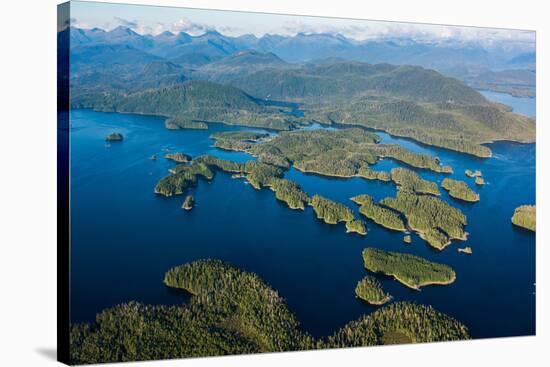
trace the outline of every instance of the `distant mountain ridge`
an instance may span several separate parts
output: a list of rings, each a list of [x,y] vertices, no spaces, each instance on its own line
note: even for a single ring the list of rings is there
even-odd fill
[[[71,27],[70,29],[72,46],[90,46],[96,44],[112,44],[123,43],[156,56],[171,60],[189,54],[198,54],[213,57],[227,56],[239,51],[253,50],[265,53],[272,52],[286,62],[300,63],[332,57],[336,57],[372,63],[413,64],[440,70],[466,63],[480,65],[491,68],[509,68],[512,64],[523,67],[532,67],[532,54],[523,49],[509,50],[503,47],[495,47],[490,50],[473,43],[442,42],[438,43],[424,43],[408,39],[386,39],[359,41],[348,38],[340,34],[320,33],[313,34],[299,33],[294,36],[266,35],[259,37],[252,35],[244,35],[236,37],[227,36],[215,31],[210,31],[198,36],[192,36],[183,32],[176,34],[165,32],[155,36],[149,35],[141,35],[128,28],[118,27],[110,31],[95,29],[89,30]]]

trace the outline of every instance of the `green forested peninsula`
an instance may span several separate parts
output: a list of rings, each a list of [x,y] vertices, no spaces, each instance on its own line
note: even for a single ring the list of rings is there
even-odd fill
[[[467,328],[460,322],[448,316],[437,311],[431,307],[407,302],[397,302],[383,307],[368,315],[362,316],[359,320],[351,322],[332,335],[324,345],[331,348],[358,347],[358,346],[392,344],[417,343],[440,341],[462,340],[470,338]]]
[[[384,291],[381,284],[375,277],[371,276],[366,276],[361,280],[359,281],[355,289],[355,293],[357,297],[365,301],[370,304],[375,305],[381,305],[386,303],[392,299],[390,295]]]
[[[508,139],[520,141],[534,141],[535,133],[534,120],[509,112],[503,107],[488,101],[476,91],[453,78],[447,78],[434,71],[412,66],[372,65],[349,61],[342,61],[298,69],[272,70],[263,70],[236,80],[231,83],[258,97],[268,96],[289,101],[301,102],[305,113],[305,120],[330,124],[334,123],[359,125],[384,130],[394,135],[408,137],[424,143],[488,158],[491,154],[490,149],[482,144],[486,141],[498,139]]]
[[[463,228],[467,223],[467,218],[460,210],[450,205],[439,198],[427,195],[418,195],[404,191],[399,191],[395,198],[386,198],[381,201],[381,204],[400,212],[406,217],[409,227],[416,232],[433,247],[439,250],[443,249],[450,244],[452,239],[465,240],[467,235]]]
[[[187,119],[177,117],[175,118],[167,118],[165,121],[165,127],[170,130],[187,129],[200,129],[204,130],[208,129],[208,124],[204,122]]]
[[[318,218],[329,224],[334,224],[345,221],[347,232],[365,235],[367,231],[365,224],[361,221],[356,219],[351,209],[344,205],[318,195],[310,197],[295,183],[283,177],[283,169],[273,165],[255,161],[248,161],[244,163],[238,163],[211,156],[201,156],[194,159],[191,164],[181,164],[172,169],[170,175],[161,179],[155,188],[155,192],[167,196],[182,194],[188,188],[197,183],[197,175],[202,176],[209,180],[215,176],[211,169],[219,169],[226,172],[242,175],[256,189],[269,188],[274,192],[277,199],[286,203],[290,209],[305,209],[306,204],[312,206]]]
[[[454,198],[469,202],[476,202],[480,200],[479,194],[473,191],[465,182],[448,178],[446,178],[442,181],[441,185],[443,188],[449,191],[449,195]]]
[[[372,220],[376,223],[386,228],[399,231],[405,231],[405,224],[397,212],[376,204],[371,196],[364,194],[351,198],[351,200],[360,205],[359,213]]]
[[[310,205],[312,206],[318,218],[323,220],[326,224],[336,224],[339,222],[352,222],[355,218],[353,212],[347,207],[342,204],[333,201],[325,198],[319,195],[313,195]]]
[[[298,322],[281,297],[255,274],[242,271],[218,260],[201,260],[173,268],[166,273],[164,281],[167,286],[184,290],[192,294],[190,303],[173,306],[154,306],[131,302],[107,309],[98,314],[95,323],[72,324],[70,334],[70,357],[73,364],[117,362],[137,360],[161,359],[300,350],[309,349],[377,345],[389,343],[398,334],[404,342],[426,342],[469,339],[468,329],[459,322],[426,306],[402,302],[392,304],[350,323],[325,340],[316,340],[302,330]]]
[[[215,140],[215,146],[221,149],[227,150],[240,151],[246,151],[250,149],[254,144],[259,142],[269,137],[269,134],[250,132],[243,132],[231,131],[229,132],[219,132],[212,135],[211,138]]]
[[[517,208],[516,208],[512,217],[512,223],[517,226],[528,229],[534,232],[536,231],[536,205],[523,205]]]
[[[275,193],[276,198],[284,202],[292,209],[305,209],[305,207],[310,201],[310,199],[306,193],[302,191],[298,184],[289,180],[281,178],[274,178],[269,181],[267,186],[271,188]]]
[[[245,163],[238,163],[221,159],[211,156],[202,156],[196,158],[194,162],[198,162],[207,166],[225,171],[231,173],[243,174],[247,180],[254,188],[259,189],[263,187],[268,187],[274,192],[277,199],[283,201],[292,209],[304,209],[306,205],[311,201],[306,193],[302,191],[299,185],[289,180],[282,178],[284,172],[278,167],[263,163],[253,161],[249,161]]]
[[[352,177],[356,176],[387,181],[390,176],[386,173],[371,171],[369,166],[375,164],[379,159],[388,158],[396,160],[418,168],[427,169],[437,172],[452,172],[451,167],[442,166],[437,158],[427,155],[421,155],[405,149],[397,145],[380,145],[378,135],[359,128],[350,129],[328,130],[324,129],[314,130],[301,130],[289,132],[284,132],[272,138],[261,141],[254,141],[248,138],[243,138],[240,133],[228,133],[212,135],[217,147],[230,150],[245,151],[257,157],[261,162],[273,164],[287,169],[291,164],[300,171],[340,177]]]
[[[346,229],[348,233],[356,233],[361,235],[365,235],[367,234],[367,230],[365,225],[363,221],[359,220],[354,220],[346,222]]]
[[[107,92],[74,96],[71,101],[72,108],[91,108],[98,111],[135,113],[165,116],[169,118],[167,122],[169,128],[203,127],[195,124],[198,122],[223,122],[229,124],[263,127],[278,130],[287,130],[295,125],[288,116],[278,110],[259,103],[256,99],[236,88],[205,81],[193,80],[174,86],[146,90],[128,94]]]
[[[454,282],[456,275],[452,268],[446,265],[432,262],[420,257],[408,254],[392,252],[388,252],[373,248],[366,248],[363,252],[363,257],[365,268],[376,273],[382,273],[386,275],[391,276],[408,287],[418,290],[420,287],[433,284],[445,285]]]
[[[315,341],[299,329],[298,322],[279,295],[254,274],[241,271],[217,260],[202,260],[171,269],[166,273],[164,282],[167,286],[189,291],[193,296],[189,304],[178,306],[151,306],[134,303],[124,304],[104,311],[98,315],[96,324],[75,324],[71,330],[71,358],[74,363],[90,363],[206,356],[275,351],[284,351],[315,348]]]
[[[437,184],[433,182],[422,179],[417,173],[411,170],[404,168],[394,168],[391,172],[391,178],[398,186],[400,190],[407,191],[414,193],[421,194],[430,194],[434,195],[439,196],[440,194]]]
[[[180,152],[175,152],[177,153],[169,153],[165,155],[165,158],[171,160],[172,160],[178,163],[186,163],[190,161],[191,159],[192,158],[185,154]]]
[[[388,182],[391,180],[391,176],[389,172],[383,171],[372,170],[372,169],[366,167],[362,167],[357,170],[357,176],[360,177],[371,180],[378,180],[386,182]]]
[[[213,179],[213,173],[205,164],[198,162],[194,162],[189,165],[178,165],[173,170],[174,173],[161,179],[157,184],[154,191],[158,194],[169,196],[182,194],[188,188],[196,184],[197,180],[197,176],[201,176],[208,180]]]

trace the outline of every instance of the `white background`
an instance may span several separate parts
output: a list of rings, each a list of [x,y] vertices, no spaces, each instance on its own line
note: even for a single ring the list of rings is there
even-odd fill
[[[55,364],[56,347],[56,0],[19,1],[13,0],[1,2],[0,55],[0,141],[0,366],[38,366]],[[322,351],[140,363],[131,366],[262,366],[299,365],[338,366],[357,364],[376,366],[384,365],[461,366],[470,365],[527,366],[549,365],[550,338],[548,286],[549,282],[548,231],[543,220],[548,217],[548,169],[550,136],[545,125],[545,105],[550,73],[548,64],[549,28],[548,13],[543,1],[506,1],[456,0],[452,1],[396,0],[375,1],[357,0],[248,0],[216,1],[151,0],[120,2],[283,13],[334,16],[372,19],[527,29],[537,30],[537,190],[537,336],[421,345],[361,348],[333,351]]]

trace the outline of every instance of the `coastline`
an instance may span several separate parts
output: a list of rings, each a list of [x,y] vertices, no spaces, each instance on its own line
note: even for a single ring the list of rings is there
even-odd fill
[[[408,136],[396,134],[388,130],[377,127],[368,127],[356,124],[340,123],[325,124],[317,121],[311,121],[306,124],[296,128],[287,130],[278,130],[266,127],[233,123],[229,123],[224,121],[217,121],[197,120],[195,121],[207,123],[208,128],[204,130],[209,130],[210,124],[219,124],[238,127],[254,129],[260,129],[275,133],[279,133],[285,131],[296,131],[305,129],[315,123],[323,127],[342,128],[346,128],[355,127],[364,129],[368,131],[385,133],[394,138],[404,139],[425,147],[441,149],[448,151],[467,155],[483,159],[493,158],[492,150],[488,156],[479,155],[452,149],[442,146],[426,143]],[[163,118],[165,123],[169,119],[173,117],[160,114],[137,112],[115,111],[102,110],[91,108],[72,108],[69,110],[87,110],[104,113],[115,113],[133,115],[156,117]],[[518,140],[507,138],[498,138],[480,141],[478,144],[484,146],[496,142],[502,141],[521,144],[531,144],[536,143],[536,137],[532,141]],[[356,177],[362,177],[358,175],[350,176],[339,176],[335,175],[331,177],[341,177],[345,178]],[[244,150],[229,149],[221,148],[216,146],[217,148],[232,151],[237,151],[241,152]],[[178,128],[181,130],[188,130],[185,128]],[[380,144],[379,140],[376,144]],[[369,178],[364,177],[362,178],[369,179]]]
[[[421,291],[421,287],[427,286],[430,285],[448,285],[453,283],[456,279],[456,273],[453,272],[453,274],[452,278],[448,281],[429,281],[421,283],[415,286],[415,285],[408,284],[407,282],[401,279],[397,276],[393,274],[389,274],[383,273],[381,274],[385,274],[391,276],[402,284],[412,289],[417,291]]]

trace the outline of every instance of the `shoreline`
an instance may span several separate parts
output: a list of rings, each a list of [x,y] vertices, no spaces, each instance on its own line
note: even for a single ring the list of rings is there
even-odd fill
[[[355,297],[369,304],[370,305],[377,306],[381,306],[391,301],[394,298],[390,295],[379,301],[370,301],[358,296]]]
[[[266,127],[229,123],[222,121],[217,122],[213,121],[199,120],[195,121],[203,122],[210,126],[210,124],[215,124],[254,129],[261,129],[277,133],[288,131],[295,131],[302,130],[306,127],[316,123],[324,127],[343,128],[355,127],[364,129],[368,131],[385,133],[394,138],[405,139],[417,144],[431,148],[442,149],[448,151],[482,159],[488,159],[493,157],[492,150],[489,156],[482,156],[471,153],[456,150],[441,146],[426,143],[407,136],[396,134],[378,127],[369,127],[357,124],[337,123],[328,124],[317,121],[311,121],[301,127],[288,130],[278,130]],[[111,111],[100,110],[86,107],[78,108],[70,107],[69,113],[74,110],[87,110],[102,113],[115,113],[163,118],[165,124],[166,120],[173,117],[159,114],[139,112]],[[536,138],[532,141],[524,141],[507,138],[497,138],[478,142],[479,145],[489,144],[500,141],[522,144],[536,144]],[[227,149],[225,150],[241,151],[243,150]],[[191,129],[181,128],[178,130],[189,130]],[[201,130],[210,130],[208,128]]]
[[[413,290],[420,291],[422,287],[432,285],[448,285],[453,283],[456,279],[456,273],[454,273],[452,278],[448,281],[429,281],[421,283],[415,286],[407,283],[407,282],[401,279],[397,276],[393,274],[387,274],[382,272],[382,274],[385,274],[391,276],[402,284]]]

